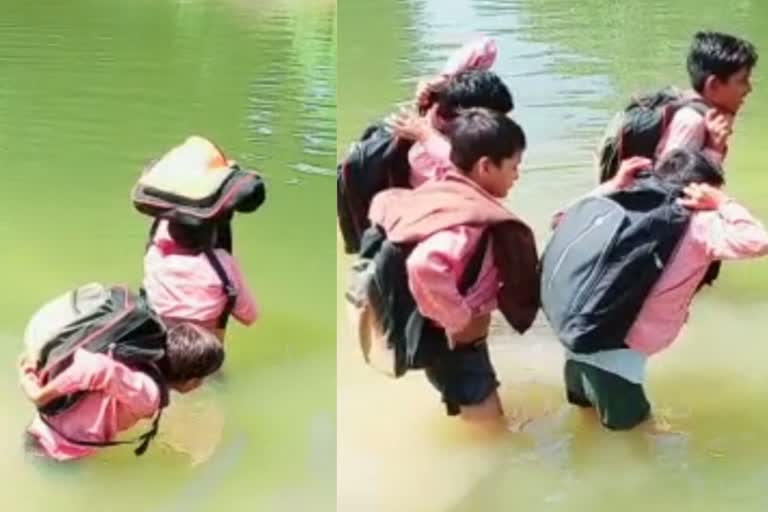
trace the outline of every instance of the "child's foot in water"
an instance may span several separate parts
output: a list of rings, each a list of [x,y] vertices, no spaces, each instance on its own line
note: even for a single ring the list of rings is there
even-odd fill
[[[684,434],[684,432],[674,427],[672,421],[673,415],[666,411],[655,411],[642,426],[643,430],[651,434]]]
[[[520,433],[524,431],[525,427],[529,425],[533,420],[533,418],[526,414],[519,408],[515,408],[507,415],[506,422],[506,427],[507,431],[515,433]]]

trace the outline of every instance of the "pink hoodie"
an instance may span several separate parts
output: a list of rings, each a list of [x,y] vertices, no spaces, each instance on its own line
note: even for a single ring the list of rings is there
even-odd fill
[[[160,391],[158,385],[147,374],[132,369],[106,355],[79,349],[74,353],[73,363],[50,382],[62,396],[79,391],[91,391],[69,410],[47,419],[55,428],[71,439],[95,442],[114,441],[119,433],[132,427],[140,420],[152,418],[157,411],[160,403]],[[43,451],[52,458],[63,461],[93,455],[100,448],[72,444],[48,427],[37,414],[28,428],[28,433],[37,439]]]
[[[222,288],[220,279],[204,254],[190,254],[178,246],[168,233],[167,221],[161,221],[144,261],[145,275],[143,284],[150,304],[155,311],[164,318],[192,321],[210,329],[216,329],[216,323],[226,304],[226,296]],[[247,285],[237,262],[230,254],[223,250],[216,248],[215,253],[228,276],[239,292],[232,315],[246,326],[251,324],[258,318],[258,307],[252,294]]]

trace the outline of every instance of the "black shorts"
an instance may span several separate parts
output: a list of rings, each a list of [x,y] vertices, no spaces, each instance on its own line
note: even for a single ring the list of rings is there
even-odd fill
[[[460,414],[460,406],[475,405],[481,403],[493,393],[499,386],[494,369],[491,363],[487,344],[484,340],[468,346],[463,346],[454,350],[445,349],[436,354],[429,365],[425,369],[427,377],[432,384],[442,394],[442,399],[446,406],[447,414],[451,416]]]
[[[599,415],[601,423],[609,429],[618,430],[630,429],[647,419],[650,415],[651,408],[644,391],[642,385],[631,382],[615,374],[579,361],[566,360],[564,374],[567,399],[569,403],[584,407],[595,407]]]

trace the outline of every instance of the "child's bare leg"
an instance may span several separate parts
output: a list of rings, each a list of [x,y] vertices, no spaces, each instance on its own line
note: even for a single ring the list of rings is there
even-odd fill
[[[499,396],[497,391],[493,391],[488,397],[478,404],[460,406],[460,415],[463,420],[474,423],[499,423],[504,419],[504,414]]]

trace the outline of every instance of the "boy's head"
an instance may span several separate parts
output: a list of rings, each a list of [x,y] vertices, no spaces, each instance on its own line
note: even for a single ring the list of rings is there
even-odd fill
[[[170,387],[179,392],[185,393],[198,387],[202,382],[204,378],[214,373],[222,366],[224,359],[224,351],[222,343],[215,334],[201,327],[191,323],[181,323],[168,330],[166,342],[166,353],[160,367]]]
[[[700,151],[693,151],[686,149],[677,149],[671,151],[658,161],[652,173],[668,184],[681,188],[694,183],[703,183],[718,187],[722,186],[725,181],[721,168],[708,158]]]
[[[203,250],[215,244],[216,230],[215,226],[211,224],[204,224],[196,226],[192,226],[170,221],[168,224],[168,231],[171,238],[183,248],[191,250]]]
[[[434,99],[438,105],[436,114],[445,119],[451,119],[455,117],[460,109],[479,107],[485,108],[506,114],[513,110],[514,105],[511,93],[500,77],[491,71],[479,70],[471,70],[457,74],[435,91]]]
[[[450,160],[458,169],[492,195],[500,198],[505,196],[520,176],[518,169],[526,143],[525,135],[521,127],[503,113],[482,108],[472,108],[461,111],[452,123],[448,135],[451,146]]]
[[[715,106],[733,114],[737,113],[746,97],[752,90],[750,79],[752,70],[758,61],[757,52],[753,45],[747,41],[727,34],[706,31],[696,33],[692,42],[687,60],[687,67],[692,87]]]

